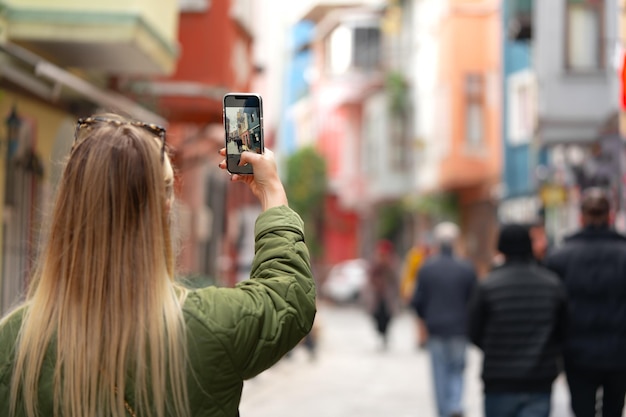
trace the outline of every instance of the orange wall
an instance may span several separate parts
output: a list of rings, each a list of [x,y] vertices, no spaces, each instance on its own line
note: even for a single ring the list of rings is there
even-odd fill
[[[494,0],[487,1],[451,0],[450,12],[441,24],[440,67],[439,81],[450,88],[450,123],[451,141],[448,152],[440,167],[440,182],[443,189],[453,189],[476,185],[485,181],[498,182],[502,161],[500,149],[500,94],[499,90],[500,46],[500,26],[498,2]],[[464,91],[464,82],[466,73],[482,73],[484,82],[484,146],[479,149],[470,150],[466,145],[465,134],[465,117],[466,97]]]

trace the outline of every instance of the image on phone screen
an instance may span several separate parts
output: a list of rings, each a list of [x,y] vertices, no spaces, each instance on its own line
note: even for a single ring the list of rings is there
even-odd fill
[[[252,167],[248,165],[239,166],[241,152],[248,151],[259,153],[263,153],[262,118],[260,99],[256,96],[247,97],[243,96],[226,96],[224,102],[224,120],[226,139],[227,167],[230,172],[235,173],[252,173]]]

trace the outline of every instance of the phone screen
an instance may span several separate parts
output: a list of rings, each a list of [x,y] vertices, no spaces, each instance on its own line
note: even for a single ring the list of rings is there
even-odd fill
[[[264,152],[263,129],[262,100],[260,96],[255,94],[233,93],[229,93],[224,96],[224,122],[225,132],[227,168],[229,172],[240,174],[253,174],[252,166],[247,164],[239,167],[241,153],[245,151],[260,153]]]

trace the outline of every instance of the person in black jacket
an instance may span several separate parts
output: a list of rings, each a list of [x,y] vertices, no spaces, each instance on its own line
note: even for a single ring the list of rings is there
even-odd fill
[[[470,263],[454,255],[453,246],[459,234],[458,226],[450,222],[441,222],[434,228],[434,236],[439,246],[439,253],[429,258],[418,271],[417,285],[411,303],[419,318],[424,323],[428,333],[426,343],[431,359],[435,394],[439,417],[462,417],[462,399],[467,341],[467,320],[469,300],[477,281],[475,269]]]
[[[501,228],[498,240],[498,250],[504,257],[504,263],[492,271],[477,288],[470,303],[469,336],[471,341],[483,351],[482,377],[483,381],[485,417],[519,417],[523,416],[548,417],[550,413],[552,385],[560,371],[561,350],[567,309],[565,289],[558,277],[535,261],[528,227],[511,223]]]
[[[610,228],[610,201],[603,189],[591,188],[584,191],[581,202],[582,230],[565,239],[564,244],[546,258],[545,264],[560,276],[566,287],[569,299],[569,322],[564,351],[564,362],[571,400],[571,408],[577,417],[594,416],[597,408],[602,407],[602,417],[622,417],[626,392],[626,238]],[[601,405],[597,399],[601,391]]]

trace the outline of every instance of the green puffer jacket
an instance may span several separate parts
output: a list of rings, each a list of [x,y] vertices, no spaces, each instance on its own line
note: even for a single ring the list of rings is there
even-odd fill
[[[238,284],[235,288],[223,288],[211,287],[191,292],[184,305],[184,315],[187,326],[189,361],[194,372],[189,372],[188,385],[192,417],[237,416],[244,380],[254,377],[274,364],[311,330],[316,311],[315,300],[315,287],[303,234],[303,223],[299,216],[285,205],[267,210],[258,217],[255,229],[255,256],[252,267],[251,279]],[[13,313],[0,330],[0,416],[8,416],[9,395],[14,347],[22,316],[23,309]],[[52,376],[53,363],[45,361],[40,384],[40,416],[52,416],[52,387],[46,376]],[[132,407],[133,402],[132,393],[126,392],[126,398]]]

